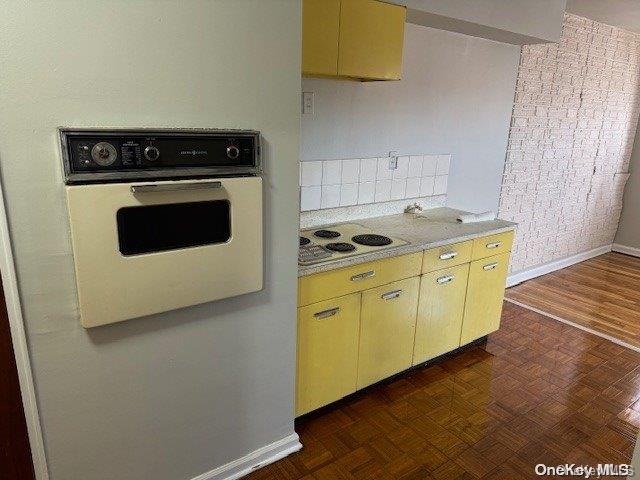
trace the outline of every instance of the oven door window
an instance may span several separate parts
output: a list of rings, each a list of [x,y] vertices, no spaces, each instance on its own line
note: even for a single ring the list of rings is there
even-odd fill
[[[119,245],[120,252],[124,255],[134,255],[165,251],[198,246],[217,244],[227,242],[231,236],[230,203],[226,200],[207,201],[121,208],[117,213],[117,221]]]

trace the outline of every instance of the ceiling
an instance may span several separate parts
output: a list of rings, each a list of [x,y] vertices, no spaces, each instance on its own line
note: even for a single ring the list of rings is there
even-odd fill
[[[567,12],[592,19],[606,24],[620,27],[635,32],[640,32],[640,0],[567,0]]]

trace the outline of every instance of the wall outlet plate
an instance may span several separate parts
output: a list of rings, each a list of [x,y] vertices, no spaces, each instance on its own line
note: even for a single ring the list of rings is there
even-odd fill
[[[398,152],[396,151],[393,151],[389,152],[389,169],[392,170],[396,170],[398,167]]]

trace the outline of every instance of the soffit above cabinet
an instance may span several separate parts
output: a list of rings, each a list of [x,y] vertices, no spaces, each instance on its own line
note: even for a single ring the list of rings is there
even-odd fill
[[[506,43],[518,45],[559,42],[566,4],[566,0],[405,0],[391,2],[407,7],[407,22]]]

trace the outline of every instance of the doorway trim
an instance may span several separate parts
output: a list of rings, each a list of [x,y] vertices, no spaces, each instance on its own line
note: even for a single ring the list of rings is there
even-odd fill
[[[25,331],[12,250],[2,185],[0,181],[0,271],[2,279],[14,354],[19,381],[32,458],[36,480],[48,480],[49,476],[39,415]]]

